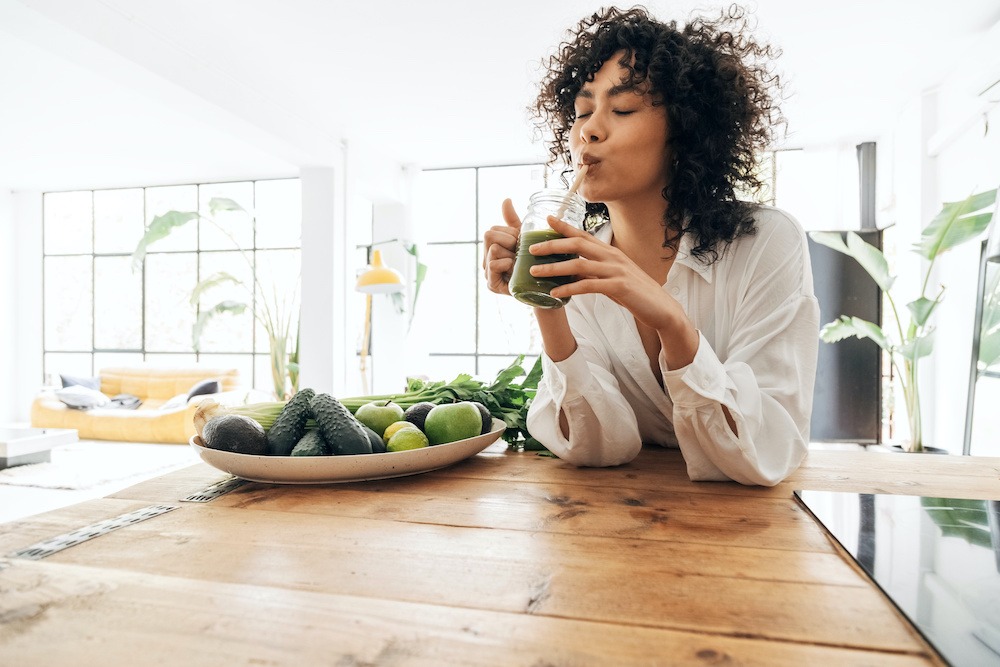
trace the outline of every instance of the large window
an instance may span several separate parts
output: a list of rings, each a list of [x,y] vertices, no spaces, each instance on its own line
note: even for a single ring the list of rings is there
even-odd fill
[[[546,186],[543,165],[509,166],[430,170],[422,172],[415,191],[414,206],[414,227],[421,246],[421,259],[429,268],[421,292],[412,334],[431,357],[431,378],[449,378],[465,372],[488,381],[521,354],[526,355],[525,364],[529,368],[541,350],[539,335],[530,308],[508,297],[501,297],[487,290],[482,269],[482,234],[492,226],[501,224],[500,203],[508,196],[523,216],[530,194]]]
[[[242,377],[267,392],[273,389],[269,367],[267,335],[255,321],[252,309],[262,307],[261,293],[242,294],[234,284],[217,287],[193,305],[190,300],[194,286],[209,276],[224,271],[250,284],[255,273],[261,286],[279,293],[293,289],[299,278],[301,222],[300,188],[298,179],[271,180],[47,193],[43,197],[43,263],[44,371],[48,379],[56,374],[97,375],[102,368],[146,362],[160,366],[202,365],[239,368]],[[150,220],[170,210],[198,211],[207,216],[209,200],[216,197],[230,198],[252,214],[225,213],[214,217],[226,234],[207,222],[193,221],[152,245],[142,266],[134,270],[131,255]],[[198,352],[191,335],[200,310],[226,298],[250,303],[251,309],[241,314],[228,314],[212,319],[205,328]]]
[[[531,309],[511,298],[498,296],[487,289],[482,271],[483,233],[492,226],[503,224],[499,206],[505,198],[510,198],[519,214],[523,216],[531,194],[545,187],[565,187],[541,164],[525,165],[426,170],[422,172],[415,192],[414,223],[418,238],[423,242],[422,259],[430,268],[420,298],[423,304],[434,303],[434,309],[424,307],[415,319],[415,331],[431,357],[433,378],[452,377],[462,371],[490,380],[521,353],[528,368],[541,352],[541,342]],[[766,190],[764,203],[774,203],[774,161],[769,153],[761,167],[769,186]]]

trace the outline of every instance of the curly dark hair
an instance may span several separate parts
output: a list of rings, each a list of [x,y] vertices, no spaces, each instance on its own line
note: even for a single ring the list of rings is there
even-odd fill
[[[718,260],[720,247],[742,235],[755,233],[753,214],[758,204],[737,199],[737,191],[757,195],[765,185],[757,172],[758,155],[770,145],[774,129],[786,123],[778,108],[782,93],[779,78],[772,70],[772,60],[781,53],[774,47],[753,40],[747,11],[733,4],[716,19],[696,17],[680,29],[675,21],[664,23],[651,18],[646,8],[605,8],[577,23],[570,36],[544,64],[547,72],[533,110],[539,128],[552,130],[549,164],[570,164],[569,137],[575,118],[574,102],[578,93],[612,55],[624,50],[620,64],[629,72],[624,82],[631,86],[648,85],[655,104],[665,104],[671,137],[667,142],[673,157],[672,178],[662,193],[669,204],[665,213],[664,246],[675,249],[681,234],[693,234],[693,255],[709,261]],[[607,218],[607,207],[598,203],[589,205],[591,216],[597,213]],[[564,181],[571,168],[567,167],[561,174]]]

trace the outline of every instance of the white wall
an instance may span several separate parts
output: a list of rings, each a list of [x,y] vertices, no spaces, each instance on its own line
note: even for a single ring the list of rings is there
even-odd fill
[[[935,354],[935,383],[927,402],[933,404],[937,419],[932,434],[934,444],[940,443],[954,453],[960,452],[965,420],[980,253],[980,244],[978,240],[956,248],[940,258],[936,273],[937,282],[947,286],[946,296],[937,314],[938,339]],[[984,116],[979,115],[939,153],[936,159],[936,182],[941,201],[960,201],[972,193],[994,188],[1000,185],[1000,109],[995,107]],[[980,382],[976,427],[992,418],[996,425],[996,408],[982,402],[990,388],[995,389],[1000,380],[988,379]],[[961,118],[962,110],[952,108],[957,95],[954,90],[949,98],[943,90],[938,102],[943,128]],[[992,455],[1000,455],[1000,449],[993,449]],[[997,430],[992,430],[994,444]]]
[[[14,420],[14,377],[16,358],[14,343],[16,331],[13,314],[16,292],[15,288],[16,272],[14,264],[16,256],[12,208],[12,194],[5,190],[0,190],[0,424],[8,423]]]

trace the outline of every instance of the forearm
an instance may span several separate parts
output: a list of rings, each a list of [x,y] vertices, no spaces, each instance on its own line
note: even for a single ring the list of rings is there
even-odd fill
[[[558,362],[568,358],[577,350],[577,343],[568,322],[565,309],[549,309],[535,308],[534,311],[546,355],[553,361]]]
[[[700,337],[698,331],[679,305],[675,302],[676,307],[671,309],[663,324],[656,329],[660,342],[663,357],[668,369],[674,370],[688,366],[692,363],[698,350]]]

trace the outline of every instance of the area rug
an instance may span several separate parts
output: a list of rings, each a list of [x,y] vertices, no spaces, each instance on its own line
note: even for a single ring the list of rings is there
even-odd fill
[[[139,479],[161,474],[197,463],[200,459],[191,447],[183,445],[168,445],[82,441],[77,443],[57,447],[52,450],[50,462],[20,465],[0,471],[0,484],[58,489],[86,489],[134,478]]]

